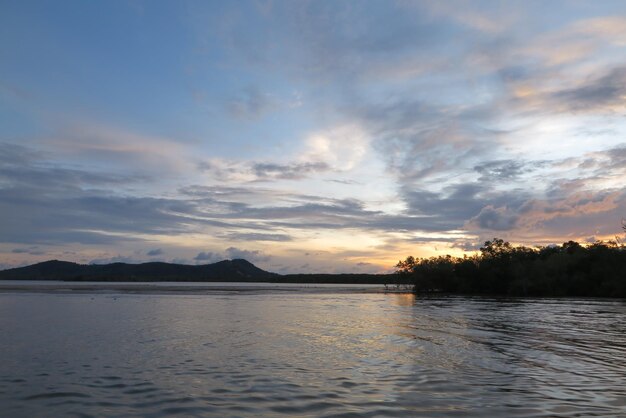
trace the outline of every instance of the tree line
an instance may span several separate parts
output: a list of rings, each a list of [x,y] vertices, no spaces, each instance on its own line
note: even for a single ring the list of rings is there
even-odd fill
[[[582,296],[605,297],[626,297],[626,245],[618,241],[598,241],[589,245],[582,245],[571,240],[561,245],[538,247],[514,246],[498,237],[485,242],[477,255],[458,257],[448,255],[428,258],[415,258],[410,256],[396,265],[396,273],[412,282],[416,293],[426,293],[435,292],[459,294],[478,294],[520,296]]]

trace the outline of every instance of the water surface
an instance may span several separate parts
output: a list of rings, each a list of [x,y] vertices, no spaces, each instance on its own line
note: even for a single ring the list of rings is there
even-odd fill
[[[56,416],[195,416],[236,417],[268,416],[347,417],[471,416],[626,416],[626,302],[618,300],[517,299],[503,300],[476,298],[417,299],[407,294],[279,292],[266,291],[201,295],[0,293],[0,415],[9,417]]]

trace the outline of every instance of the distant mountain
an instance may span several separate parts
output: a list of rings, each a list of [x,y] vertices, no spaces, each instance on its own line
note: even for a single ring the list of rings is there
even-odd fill
[[[24,267],[0,271],[0,280],[48,280],[81,281],[178,281],[182,282],[189,281],[228,281],[247,282],[272,281],[279,275],[260,269],[244,259],[233,259],[205,265],[187,265],[156,262],[137,264],[117,263],[98,265],[93,264],[87,265],[55,260],[40,263]]]

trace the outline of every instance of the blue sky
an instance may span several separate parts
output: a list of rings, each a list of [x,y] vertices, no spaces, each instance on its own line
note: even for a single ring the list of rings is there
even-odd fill
[[[497,236],[522,244],[546,245],[570,240],[591,241],[616,237],[626,213],[626,8],[625,2],[316,1],[168,2],[146,1],[75,2],[23,1],[0,4],[0,217],[0,265],[8,267],[54,258],[87,263],[117,260],[135,262],[154,260],[201,263],[240,256],[276,272],[377,272],[390,270],[398,258],[475,250],[482,241]]]

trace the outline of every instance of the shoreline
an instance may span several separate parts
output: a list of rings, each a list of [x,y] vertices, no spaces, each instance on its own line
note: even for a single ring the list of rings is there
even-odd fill
[[[209,294],[256,293],[310,293],[314,294],[351,293],[410,293],[409,289],[386,289],[381,285],[334,285],[305,283],[301,284],[263,283],[226,284],[222,283],[217,285],[209,283],[188,284],[184,285],[176,284],[163,284],[151,282],[135,283],[92,283],[80,282],[34,283],[4,283],[0,282],[0,293],[31,293],[54,294],[86,294],[95,293],[162,294],[197,295]]]

